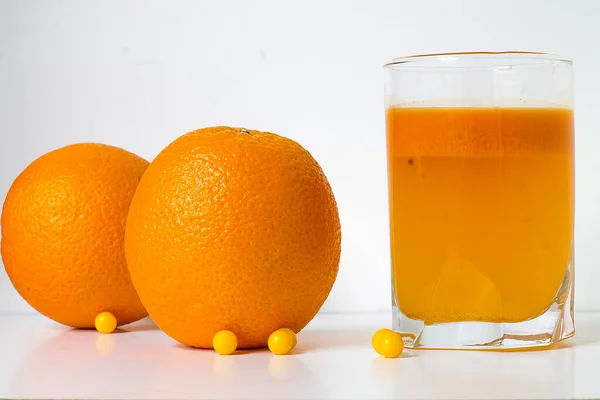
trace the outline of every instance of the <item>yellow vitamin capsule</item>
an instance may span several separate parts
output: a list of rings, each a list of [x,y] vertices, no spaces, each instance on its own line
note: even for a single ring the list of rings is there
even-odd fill
[[[382,328],[375,332],[373,336],[372,337],[372,346],[375,350],[376,347],[376,344],[383,335],[387,333],[393,333],[393,331],[387,328]]]
[[[268,342],[268,346],[270,350],[273,354],[280,355],[284,355],[289,353],[293,349],[294,345],[294,339],[295,335],[290,335],[289,332],[284,329],[278,329],[272,333],[269,337]]]
[[[95,321],[95,327],[98,332],[105,334],[112,333],[116,329],[117,325],[117,321],[115,317],[112,313],[108,312],[101,312],[96,316]]]
[[[297,343],[297,337],[295,333],[295,332],[288,328],[281,328],[280,330],[287,332],[292,338],[293,340],[293,344],[292,349],[296,347]]]
[[[215,334],[213,338],[213,347],[216,352],[221,355],[229,355],[235,352],[237,348],[238,344],[238,340],[235,334],[228,330],[223,330]]]
[[[404,348],[404,344],[402,338],[402,336],[395,332],[383,332],[379,337],[377,341],[374,346],[375,351],[379,354],[386,358],[395,358],[399,356],[402,352]]]

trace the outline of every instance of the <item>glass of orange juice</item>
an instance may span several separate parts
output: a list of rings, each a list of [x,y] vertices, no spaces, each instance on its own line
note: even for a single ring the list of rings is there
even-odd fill
[[[546,346],[574,335],[574,258],[573,249],[574,215],[574,128],[571,61],[550,54],[517,52],[480,52],[412,56],[395,59],[385,65],[385,93],[393,310],[393,328],[404,334],[406,345],[413,348],[503,349]]]

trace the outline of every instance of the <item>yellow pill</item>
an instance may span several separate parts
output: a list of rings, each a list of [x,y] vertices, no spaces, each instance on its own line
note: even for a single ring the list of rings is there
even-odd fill
[[[375,348],[376,348],[376,344],[383,335],[387,333],[393,332],[393,331],[387,328],[383,328],[376,331],[372,337],[372,347]]]
[[[288,328],[281,328],[280,330],[287,332],[292,338],[293,340],[293,348],[295,348],[297,344],[297,337],[295,333],[295,332]]]
[[[402,352],[404,348],[404,344],[402,338],[398,333],[392,332],[383,332],[380,336],[375,344],[374,348],[376,352],[386,358],[394,358],[399,357]]]
[[[213,338],[213,347],[216,352],[221,355],[229,355],[235,352],[237,348],[238,344],[238,340],[235,334],[228,330],[222,330],[217,333]]]
[[[95,321],[95,327],[98,332],[105,334],[112,333],[116,329],[117,325],[117,321],[115,317],[112,313],[108,312],[101,312],[96,316]]]
[[[293,349],[294,345],[294,335],[290,335],[287,331],[283,329],[279,329],[271,334],[268,340],[268,346],[270,350],[273,354],[280,355],[284,355],[289,353]]]

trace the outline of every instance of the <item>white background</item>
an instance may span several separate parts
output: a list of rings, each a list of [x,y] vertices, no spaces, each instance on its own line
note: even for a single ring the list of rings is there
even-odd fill
[[[169,142],[191,129],[220,124],[273,131],[298,141],[314,155],[328,176],[338,201],[343,231],[343,251],[339,277],[323,311],[361,311],[387,309],[390,303],[385,149],[381,64],[396,56],[435,52],[493,50],[526,50],[556,53],[575,60],[576,151],[577,155],[576,188],[576,308],[600,310],[600,173],[600,133],[597,125],[600,112],[600,1],[505,0],[493,1],[205,1],[48,1],[0,0],[0,202],[18,173],[43,153],[70,143],[96,141],[123,147],[150,160]],[[19,297],[0,268],[0,312],[20,312],[32,310]]]

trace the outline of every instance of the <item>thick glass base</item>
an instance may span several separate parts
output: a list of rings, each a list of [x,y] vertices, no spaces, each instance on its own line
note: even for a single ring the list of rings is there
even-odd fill
[[[545,313],[533,319],[517,323],[458,322],[452,323],[428,324],[422,321],[410,319],[403,314],[396,304],[393,305],[393,329],[403,335],[405,346],[414,349],[453,349],[476,350],[506,350],[537,347],[546,347],[575,335],[573,303],[573,280],[574,276],[573,265],[571,261],[564,281],[552,304]]]

